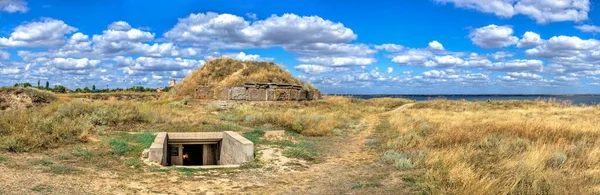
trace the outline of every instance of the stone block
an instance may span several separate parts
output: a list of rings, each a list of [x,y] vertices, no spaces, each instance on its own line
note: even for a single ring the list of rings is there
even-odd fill
[[[221,141],[220,164],[223,165],[237,165],[254,160],[254,148],[253,143],[240,135],[234,132],[230,131],[224,131],[223,134],[223,140]]]
[[[247,100],[252,101],[265,101],[266,99],[266,89],[262,89],[250,88],[246,90],[247,94]]]
[[[301,101],[307,100],[307,92],[306,90],[302,90],[298,92],[298,100]]]
[[[220,89],[222,90],[218,90],[215,94],[215,95],[214,99],[221,100],[229,100],[229,96],[230,90],[228,89]]]
[[[286,101],[291,99],[290,96],[291,95],[290,93],[291,89],[276,89],[275,92],[276,100],[279,101]]]
[[[246,88],[242,87],[236,87],[232,88],[230,94],[231,92],[230,98],[232,100],[245,100],[247,99]]]
[[[167,160],[165,157],[166,154],[168,154],[167,148],[168,137],[167,133],[163,132],[157,134],[153,143],[150,147],[148,155],[148,161],[158,163],[162,165],[168,165]]]
[[[299,94],[300,90],[295,89],[291,89],[290,92],[290,100],[296,101],[299,100]]]
[[[209,87],[203,86],[201,86],[196,89],[196,93],[195,98],[200,99],[214,99],[214,94],[213,90]]]
[[[274,89],[266,89],[266,93],[267,101],[277,101],[276,90]]]

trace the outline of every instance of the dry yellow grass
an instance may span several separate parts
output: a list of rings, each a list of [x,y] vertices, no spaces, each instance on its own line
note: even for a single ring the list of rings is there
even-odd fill
[[[412,182],[423,192],[437,194],[592,194],[599,193],[600,167],[600,119],[600,107],[575,107],[564,103],[551,101],[525,102],[512,101],[506,102],[472,102],[437,100],[418,104],[411,109],[392,114],[386,127],[379,128],[378,133],[383,142],[381,149],[406,155],[414,177],[406,180]]]
[[[192,96],[198,86],[207,86],[215,91],[236,86],[243,86],[244,83],[249,82],[274,83],[282,83],[298,85],[302,85],[307,88],[314,89],[313,87],[295,78],[283,68],[271,62],[240,61],[227,58],[222,58],[220,59],[214,59],[205,63],[204,66],[188,75],[181,83],[176,86],[176,94],[179,96]]]
[[[318,101],[304,102],[270,103],[243,104],[237,107],[232,111],[236,122],[255,127],[261,127],[270,125],[292,131],[311,136],[327,136],[347,128],[356,124],[365,116],[387,111],[401,105],[408,103],[413,101],[402,99],[384,99],[362,100],[351,98],[335,96],[330,96]]]

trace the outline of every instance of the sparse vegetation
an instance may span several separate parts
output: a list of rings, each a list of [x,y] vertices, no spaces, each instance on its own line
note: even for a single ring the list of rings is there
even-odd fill
[[[44,184],[38,184],[36,185],[32,188],[30,189],[33,191],[42,193],[40,192],[43,192],[47,193],[51,192],[54,187],[52,185]]]
[[[70,174],[74,173],[78,171],[77,169],[69,166],[63,165],[53,165],[51,166],[50,167],[50,172],[54,173],[55,174]]]
[[[49,166],[54,164],[54,163],[48,160],[43,159],[39,159],[39,160],[30,161],[32,162],[29,164],[36,165]]]
[[[309,160],[314,160],[314,157],[317,155],[316,150],[312,144],[313,143],[306,141],[304,141],[297,144],[291,144],[291,147],[283,151],[283,155],[287,157],[291,157],[300,159]]]
[[[173,169],[181,173],[182,173],[187,176],[190,176],[196,173],[197,171],[198,173],[198,169],[189,168],[183,167],[176,167]]]

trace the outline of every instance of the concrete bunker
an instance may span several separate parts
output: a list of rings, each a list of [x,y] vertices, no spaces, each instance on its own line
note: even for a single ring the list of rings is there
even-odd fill
[[[172,133],[162,132],[158,133],[150,149],[148,157],[150,162],[158,163],[164,166],[180,166],[223,167],[235,167],[254,159],[254,148],[253,143],[237,133],[229,131],[223,132],[208,132]]]

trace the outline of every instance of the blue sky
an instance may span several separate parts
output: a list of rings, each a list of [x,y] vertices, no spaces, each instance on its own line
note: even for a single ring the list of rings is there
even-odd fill
[[[140,84],[151,87],[166,86],[171,78],[180,80],[208,60],[220,57],[229,57],[241,60],[272,61],[282,65],[296,77],[313,84],[328,93],[379,94],[453,94],[498,93],[518,94],[529,93],[600,93],[600,42],[595,37],[600,31],[598,20],[600,12],[595,10],[599,4],[588,0],[450,0],[388,1],[299,1],[251,0],[169,1],[84,1],[50,0],[43,1],[0,0],[0,85],[11,85],[17,82],[35,83],[39,80],[74,88],[81,87],[128,87]]]

